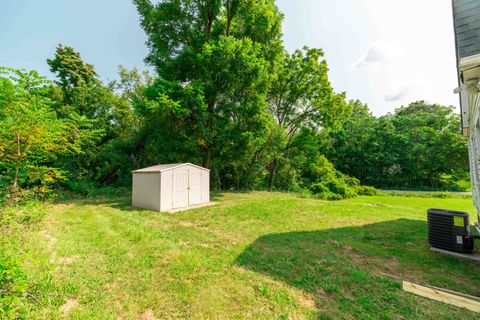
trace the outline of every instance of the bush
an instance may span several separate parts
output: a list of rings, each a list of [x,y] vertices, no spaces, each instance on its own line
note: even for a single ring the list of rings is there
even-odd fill
[[[75,198],[86,198],[88,197],[93,198],[105,196],[112,197],[116,197],[125,195],[129,193],[129,189],[125,187],[99,186],[94,182],[90,180],[81,180],[77,181],[67,181],[61,185],[62,189],[58,190],[59,198],[62,200],[67,200]]]
[[[358,185],[357,190],[358,195],[371,196],[375,196],[380,194],[380,192],[376,188],[369,186],[359,186]]]
[[[35,195],[29,194],[22,191],[15,202],[15,205],[8,207],[4,207],[0,209],[0,319],[23,319],[26,312],[24,305],[27,301],[29,295],[27,290],[29,289],[26,275],[20,266],[22,261],[21,250],[19,250],[23,245],[23,235],[31,225],[41,220],[45,213],[44,208],[39,200],[25,200],[28,198],[35,198]],[[21,207],[18,203],[22,203]]]
[[[22,302],[22,298],[26,296],[27,292],[27,283],[25,274],[15,261],[1,252],[0,261],[0,319],[20,319],[24,318],[25,311]]]
[[[7,187],[0,188],[0,208],[29,206],[33,203],[36,203],[54,200],[56,199],[57,195],[53,190],[40,186],[36,186],[28,189],[20,189],[17,191],[13,192]]]
[[[304,183],[307,189],[317,198],[329,200],[337,200],[349,198],[361,195],[377,195],[378,192],[375,188],[366,186],[361,186],[358,179],[345,175],[337,170],[335,168],[324,156],[319,156],[316,161],[311,163],[307,173],[308,180],[306,178]]]
[[[68,180],[61,184],[61,186],[65,189],[64,195],[65,197],[70,198],[76,196],[78,196],[85,197],[91,194],[97,189],[97,185],[92,181],[88,180]]]

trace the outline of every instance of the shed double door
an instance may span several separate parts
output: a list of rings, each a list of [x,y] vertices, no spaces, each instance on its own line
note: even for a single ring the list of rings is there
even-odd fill
[[[201,170],[194,168],[180,168],[173,170],[173,208],[179,208],[197,204],[201,203]]]

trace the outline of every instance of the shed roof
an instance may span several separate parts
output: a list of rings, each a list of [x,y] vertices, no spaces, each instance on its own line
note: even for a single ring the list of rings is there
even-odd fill
[[[162,164],[144,168],[132,171],[134,173],[143,173],[160,172],[167,171],[176,168],[188,165],[207,171],[211,171],[210,170],[197,165],[195,165],[191,163],[177,163],[173,164]]]

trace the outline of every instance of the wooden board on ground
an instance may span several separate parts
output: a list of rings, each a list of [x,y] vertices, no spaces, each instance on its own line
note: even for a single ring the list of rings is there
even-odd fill
[[[434,287],[424,286],[416,284],[406,281],[402,281],[402,287],[404,291],[412,293],[424,297],[434,300],[442,302],[472,311],[480,313],[480,298],[472,296]]]
[[[469,254],[456,252],[446,250],[435,248],[432,247],[431,250],[436,252],[448,255],[457,257],[474,261],[479,261],[480,263],[480,252],[477,252]]]

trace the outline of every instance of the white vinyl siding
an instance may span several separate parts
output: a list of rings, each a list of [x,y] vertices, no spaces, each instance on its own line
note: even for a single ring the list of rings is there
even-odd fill
[[[160,173],[146,173],[142,174],[133,174],[132,201],[132,205],[136,207],[153,210],[160,210]]]

